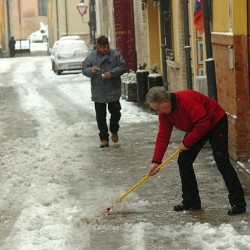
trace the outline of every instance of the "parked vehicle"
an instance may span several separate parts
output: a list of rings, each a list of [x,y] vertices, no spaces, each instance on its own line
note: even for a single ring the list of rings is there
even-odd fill
[[[55,73],[55,67],[54,60],[56,51],[59,44],[59,41],[55,41],[54,45],[53,46],[50,50],[50,54],[52,66],[52,69]]]
[[[52,61],[52,67],[55,72],[59,75],[64,71],[73,70],[81,70],[82,66],[82,63],[85,59],[89,51],[88,47],[83,40],[67,40],[67,39],[59,42],[56,48],[54,56],[54,66]]]
[[[48,38],[48,25],[44,25],[41,21],[40,24],[40,29],[34,32],[29,35],[28,40],[29,38],[31,43],[42,42],[47,42]]]
[[[81,40],[81,37],[77,35],[74,35],[70,36],[62,36],[60,39],[60,41],[67,40]]]

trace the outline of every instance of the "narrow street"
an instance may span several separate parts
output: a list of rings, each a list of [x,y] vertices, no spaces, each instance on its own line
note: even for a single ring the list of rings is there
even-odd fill
[[[131,102],[121,100],[122,110],[122,118],[119,131],[120,141],[116,144],[110,143],[110,148],[100,148],[93,103],[90,94],[90,81],[78,72],[58,76],[51,70],[50,56],[24,57],[0,59],[0,86],[0,212],[0,250],[155,250],[194,249],[198,250],[209,249],[236,249],[245,250],[250,249],[250,177],[239,167],[235,166],[244,187],[248,205],[246,214],[235,216],[228,216],[226,211],[230,208],[223,180],[214,164],[213,157],[207,144],[195,163],[195,169],[199,186],[203,210],[199,212],[174,212],[172,207],[181,201],[181,191],[180,180],[176,157],[163,167],[158,175],[150,178],[127,196],[120,203],[116,203],[116,199],[147,174],[154,146],[154,142],[158,126],[157,117],[154,113]],[[177,149],[183,135],[174,130],[170,146],[166,153],[166,157]],[[109,216],[102,211],[113,204],[113,210]]]

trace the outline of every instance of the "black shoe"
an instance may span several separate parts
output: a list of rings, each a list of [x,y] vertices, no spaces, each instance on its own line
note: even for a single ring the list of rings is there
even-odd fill
[[[178,211],[191,210],[201,210],[201,206],[200,205],[196,205],[192,206],[184,204],[180,204],[182,205],[178,205],[174,206],[174,211]]]
[[[233,206],[232,208],[228,210],[227,214],[229,215],[233,215],[245,213],[246,211],[246,207],[244,206]]]

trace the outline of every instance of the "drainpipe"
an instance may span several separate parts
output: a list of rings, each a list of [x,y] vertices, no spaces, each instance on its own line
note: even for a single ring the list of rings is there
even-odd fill
[[[95,40],[96,32],[96,17],[95,4],[95,0],[90,0],[89,3],[90,6],[89,7],[90,10],[89,15],[89,21],[90,37],[90,43],[93,48],[91,49],[94,49],[96,44],[96,38]]]
[[[9,40],[11,36],[11,31],[12,33],[11,28],[10,13],[10,5],[9,1],[6,1],[7,15],[7,20],[8,28],[7,26],[8,34],[8,40]],[[6,46],[7,48],[9,47],[7,46]]]
[[[21,14],[22,16],[21,9],[22,9],[21,6],[21,1],[20,0],[18,1],[18,5],[19,19],[19,39],[22,39],[22,19]]]
[[[67,5],[67,0],[65,0],[65,15],[66,29],[66,35],[68,35],[68,18]]]
[[[204,0],[202,1],[203,5],[204,27],[205,33],[206,53],[207,57],[206,62],[207,75],[208,93],[209,97],[214,98],[212,99],[217,100],[217,92],[216,81],[215,68],[215,64],[212,52],[211,36],[210,23],[210,9],[208,1],[210,0]]]
[[[184,40],[185,44],[184,44],[186,63],[186,73],[187,85],[187,89],[192,90],[192,78],[191,59],[190,53],[191,49],[190,43],[189,24],[189,12],[188,10],[189,0],[184,0],[183,12],[184,18]]]
[[[164,0],[160,0],[160,20],[161,38],[161,47],[162,65],[162,70],[163,80],[163,84],[166,88],[166,90],[168,90],[167,73],[166,49],[165,32],[165,28],[164,30],[165,25],[164,23],[165,19],[165,15]]]
[[[58,6],[58,0],[56,0],[56,19],[57,33],[57,39],[55,40],[59,40],[60,36],[59,38],[59,21]]]

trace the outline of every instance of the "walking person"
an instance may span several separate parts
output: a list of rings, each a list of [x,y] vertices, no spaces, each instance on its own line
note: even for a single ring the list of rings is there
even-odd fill
[[[82,67],[82,71],[83,75],[91,78],[91,89],[92,101],[94,101],[96,115],[96,119],[99,131],[100,143],[100,147],[109,147],[109,131],[110,129],[111,134],[111,138],[114,143],[118,142],[119,138],[118,135],[119,127],[119,123],[121,116],[121,107],[120,103],[121,89],[121,75],[125,72],[126,68],[126,64],[124,59],[120,52],[114,49],[110,49],[108,38],[104,36],[100,36],[97,40],[96,49],[90,53],[84,61]],[[110,119],[109,129],[108,131],[108,127],[106,119],[107,113],[107,107],[110,114]]]
[[[182,187],[182,204],[176,205],[174,211],[192,210],[201,210],[201,202],[197,182],[193,167],[193,164],[198,154],[208,140],[212,149],[214,158],[218,169],[222,175],[229,194],[228,196],[231,207],[228,211],[228,215],[240,214],[246,212],[246,204],[244,196],[244,192],[241,184],[236,172],[230,162],[228,150],[228,123],[227,116],[221,106],[214,100],[198,92],[190,90],[179,91],[174,93],[167,92],[164,87],[152,87],[147,94],[147,101],[152,108],[158,112],[159,118],[159,130],[156,139],[155,147],[151,166],[149,170],[149,175],[154,175],[160,170],[156,168],[161,162],[169,143],[173,127],[185,132],[186,133],[179,147],[178,163]]]
[[[9,45],[10,57],[14,57],[16,52],[15,47],[16,42],[14,37],[12,36],[9,41]]]

